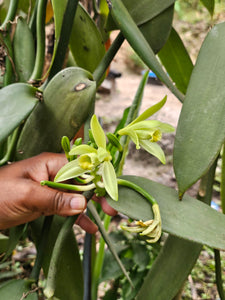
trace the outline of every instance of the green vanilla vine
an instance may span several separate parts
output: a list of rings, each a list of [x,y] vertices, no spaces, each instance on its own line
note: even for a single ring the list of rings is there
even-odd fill
[[[46,10],[47,0],[40,0],[39,2],[38,0],[37,15],[36,23],[37,39],[37,46],[35,63],[33,71],[31,76],[29,80],[31,82],[35,82],[41,80],[44,63],[45,51],[45,20]]]
[[[152,196],[139,186],[129,181],[122,179],[118,178],[117,183],[122,186],[130,188],[134,190],[143,196],[152,206],[154,218],[153,220],[149,220],[144,222],[140,220],[136,222],[136,226],[121,226],[122,229],[133,233],[138,233],[142,236],[145,236],[149,238],[146,242],[153,243],[157,242],[161,235],[161,218],[158,204],[156,200]],[[48,181],[41,181],[41,185],[45,185],[54,188],[60,189],[64,189],[76,191],[87,191],[95,188],[95,184],[83,185],[76,185],[60,183]]]
[[[53,188],[60,189],[65,189],[73,191],[88,191],[95,188],[95,184],[94,183],[87,185],[80,185],[66,184],[60,183],[49,181],[41,181],[41,185],[43,186],[47,185],[46,186]]]

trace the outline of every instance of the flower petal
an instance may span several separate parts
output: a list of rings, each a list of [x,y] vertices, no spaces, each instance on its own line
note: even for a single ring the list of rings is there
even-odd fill
[[[160,122],[160,126],[159,124],[158,129],[160,129],[162,132],[167,133],[174,132],[175,129],[172,125],[165,123]]]
[[[104,161],[102,165],[102,176],[104,185],[106,190],[109,195],[113,200],[118,201],[118,187],[116,174],[113,165],[108,161]]]
[[[96,115],[93,115],[91,121],[91,128],[94,139],[98,147],[106,148],[106,139],[105,134],[98,120]]]
[[[147,140],[140,140],[140,145],[148,152],[159,159],[164,165],[165,163],[166,162],[164,153],[160,146],[156,143],[155,142],[151,142]]]
[[[136,148],[139,149],[140,149],[139,140],[137,133],[133,130],[130,130],[129,127],[126,127],[118,131],[118,134],[121,135],[128,135],[131,139],[136,145]]]
[[[64,181],[69,179],[74,178],[81,175],[85,173],[86,170],[82,169],[78,164],[78,160],[77,159],[68,163],[59,170],[55,177],[54,181],[57,182]]]
[[[90,153],[97,153],[97,150],[94,148],[88,145],[82,144],[84,145],[80,145],[73,147],[69,153],[69,155],[80,155]]]
[[[154,114],[162,108],[166,102],[167,98],[167,96],[165,96],[162,100],[145,111],[138,117],[132,122],[129,124],[131,125],[141,121],[145,120]]]
[[[157,120],[147,120],[143,121],[136,123],[132,125],[128,125],[129,129],[132,130],[145,130],[152,129],[150,130],[160,128],[161,124],[163,124],[163,123]]]

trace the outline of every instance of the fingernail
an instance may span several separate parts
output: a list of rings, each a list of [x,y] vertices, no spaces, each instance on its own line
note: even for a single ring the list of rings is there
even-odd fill
[[[77,196],[71,199],[70,205],[71,209],[76,210],[83,210],[86,206],[86,201],[84,197],[82,196],[77,195]]]

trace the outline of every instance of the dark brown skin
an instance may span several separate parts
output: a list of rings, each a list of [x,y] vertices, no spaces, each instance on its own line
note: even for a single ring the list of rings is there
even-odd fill
[[[81,194],[61,191],[40,185],[40,181],[45,180],[53,180],[57,172],[67,161],[64,154],[43,153],[37,156],[18,162],[0,168],[0,229],[4,229],[29,222],[43,215],[47,216],[55,214],[62,216],[70,216],[82,213],[86,207],[86,199]],[[90,233],[95,233],[98,228],[88,217],[82,214],[78,218],[77,222],[83,229]],[[110,215],[115,215],[116,211],[109,206],[104,198],[96,200],[101,203],[103,210]]]

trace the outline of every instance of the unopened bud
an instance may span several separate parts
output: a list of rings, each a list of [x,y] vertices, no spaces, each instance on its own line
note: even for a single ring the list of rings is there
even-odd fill
[[[116,136],[116,135],[111,133],[107,133],[106,135],[110,143],[114,146],[121,152],[123,151],[123,148],[119,141],[119,140]]]

